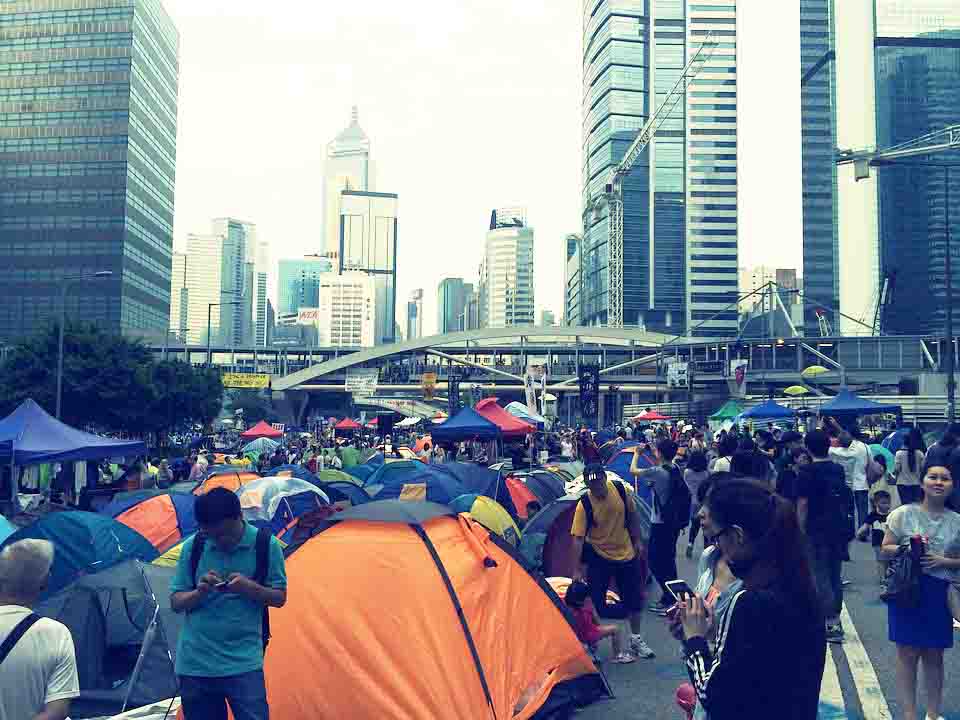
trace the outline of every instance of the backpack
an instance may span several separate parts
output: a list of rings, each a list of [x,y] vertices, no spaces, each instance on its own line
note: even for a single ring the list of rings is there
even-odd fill
[[[853,491],[847,484],[844,472],[831,474],[824,505],[823,528],[824,534],[827,539],[839,543],[847,543],[853,540],[855,536],[855,504]]]
[[[627,498],[626,490],[622,482],[614,481],[613,483],[617,490],[624,505],[624,526],[629,532],[632,513]],[[588,491],[581,497],[580,502],[582,503],[586,517],[586,526],[585,535],[588,534],[594,523],[594,515],[592,505]]]
[[[689,526],[692,502],[692,496],[683,478],[680,468],[672,463],[667,469],[670,475],[670,494],[666,505],[660,508],[660,513],[664,523],[674,530],[681,530]],[[659,500],[654,492],[655,501],[659,506]]]
[[[258,528],[255,544],[256,562],[254,574],[251,579],[264,586],[269,569],[269,551],[272,534],[268,528]],[[195,587],[197,582],[197,575],[199,564],[206,542],[206,537],[198,532],[194,537],[190,556],[191,574]],[[262,617],[262,639],[264,652],[270,640],[270,630],[268,608],[264,606]]]

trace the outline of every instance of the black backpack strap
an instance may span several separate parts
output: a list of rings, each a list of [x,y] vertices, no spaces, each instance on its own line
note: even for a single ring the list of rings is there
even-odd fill
[[[594,524],[594,517],[592,504],[589,498],[589,491],[581,497],[581,501],[586,517],[586,521],[585,538]]]
[[[17,624],[0,646],[0,665],[1,665],[23,636],[35,623],[41,619],[39,615],[32,613]]]
[[[190,560],[191,576],[195,589],[198,582],[197,575],[200,561],[205,547],[206,539],[204,535],[197,533],[194,537],[191,549]]]
[[[261,585],[265,585],[269,570],[269,556],[270,544],[273,536],[269,529],[259,527],[255,543],[256,563],[253,580]],[[264,606],[262,617],[262,640],[265,652],[271,636],[268,607]]]

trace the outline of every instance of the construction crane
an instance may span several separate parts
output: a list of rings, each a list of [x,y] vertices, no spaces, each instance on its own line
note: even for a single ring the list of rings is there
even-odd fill
[[[691,81],[698,75],[717,47],[714,35],[710,32],[682,70],[680,77],[668,95],[640,131],[620,162],[612,171],[603,194],[589,200],[585,209],[585,227],[590,213],[598,212],[605,203],[608,208],[609,237],[608,242],[609,255],[608,270],[608,311],[607,326],[612,327],[623,327],[624,320],[623,307],[624,292],[623,281],[624,248],[623,225],[623,182],[633,169],[640,156],[654,138],[658,130],[668,118],[685,93]]]

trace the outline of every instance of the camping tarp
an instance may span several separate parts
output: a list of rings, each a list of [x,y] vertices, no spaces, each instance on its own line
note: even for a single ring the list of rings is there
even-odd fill
[[[264,668],[271,716],[274,720],[298,720],[311,717],[436,719],[454,715],[462,720],[531,720],[553,712],[566,718],[575,704],[586,704],[602,695],[602,678],[573,630],[557,597],[522,568],[507,544],[465,516],[457,516],[448,508],[428,503],[385,501],[350,509],[287,558],[288,593],[285,607],[271,612],[272,637]],[[350,647],[350,673],[338,672],[336,658],[344,647]],[[389,611],[384,610],[385,593],[389,593]]]
[[[26,538],[49,540],[54,545],[55,553],[48,583],[47,594],[59,592],[81,575],[93,574],[106,569],[127,559],[137,559],[148,563],[157,557],[157,551],[149,541],[137,532],[111,518],[93,512],[70,511],[52,513],[42,517],[30,525],[9,536],[0,548]]]
[[[889,413],[901,413],[902,409],[900,405],[878,403],[868,399],[860,397],[845,389],[840,391],[836,397],[820,406],[820,415],[854,416],[884,414]]]
[[[505,411],[522,421],[540,428],[545,427],[547,423],[546,419],[542,416],[536,413],[532,413],[527,406],[517,401],[514,401],[507,404],[504,408]]]
[[[779,404],[772,400],[768,400],[749,409],[738,416],[741,419],[768,420],[788,419],[796,416],[796,411],[790,408]]]
[[[434,442],[460,442],[476,438],[482,441],[488,441],[497,438],[500,434],[500,430],[497,424],[489,420],[471,408],[465,406],[453,417],[433,427],[431,432],[431,436]]]
[[[732,399],[726,402],[725,404],[709,417],[709,420],[716,421],[732,420],[742,413],[743,409],[740,403]]]
[[[265,421],[262,420],[251,428],[240,434],[240,438],[244,440],[253,440],[263,438],[275,439],[283,437],[283,432],[273,427]]]
[[[0,422],[0,462],[8,464],[12,461],[14,465],[21,466],[42,463],[94,460],[112,457],[133,457],[146,454],[146,445],[141,441],[123,441],[92,434],[70,427],[51,416],[31,399],[27,399],[15,410]]]
[[[504,437],[518,437],[527,435],[536,431],[534,426],[515,417],[498,405],[496,396],[481,400],[476,406],[476,412],[499,427]]]

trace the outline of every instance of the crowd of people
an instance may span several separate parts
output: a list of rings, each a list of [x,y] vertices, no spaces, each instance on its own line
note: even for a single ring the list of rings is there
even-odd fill
[[[905,720],[918,720],[917,667],[923,665],[923,705],[928,720],[940,720],[944,678],[943,657],[960,623],[960,490],[953,479],[960,470],[960,425],[950,425],[939,442],[926,449],[919,429],[907,433],[891,464],[856,427],[825,417],[818,427],[801,432],[768,426],[751,430],[735,426],[715,434],[679,422],[642,429],[626,484],[611,480],[603,469],[603,450],[581,434],[575,450],[587,463],[587,490],[577,507],[571,530],[581,584],[568,602],[575,611],[578,632],[585,643],[595,645],[602,637],[615,637],[613,662],[628,663],[655,655],[640,633],[644,593],[640,558],[644,556],[661,595],[647,609],[666,618],[673,634],[681,643],[690,680],[685,708],[697,717],[712,719],[756,717],[816,718],[827,643],[843,643],[843,563],[850,561],[850,542],[871,543],[877,565],[877,594],[888,601],[888,635],[897,652],[897,684]],[[632,494],[622,492],[629,485],[648,487],[653,500],[650,535],[644,547],[631,519],[638,506]],[[693,555],[695,541],[702,531],[704,549],[690,583],[678,578],[677,554]],[[912,593],[893,595],[892,584],[907,580]],[[611,578],[615,578],[620,599],[611,603],[607,591]],[[623,445],[632,429],[623,428],[612,442]],[[913,557],[913,573],[903,577],[904,557]]]

